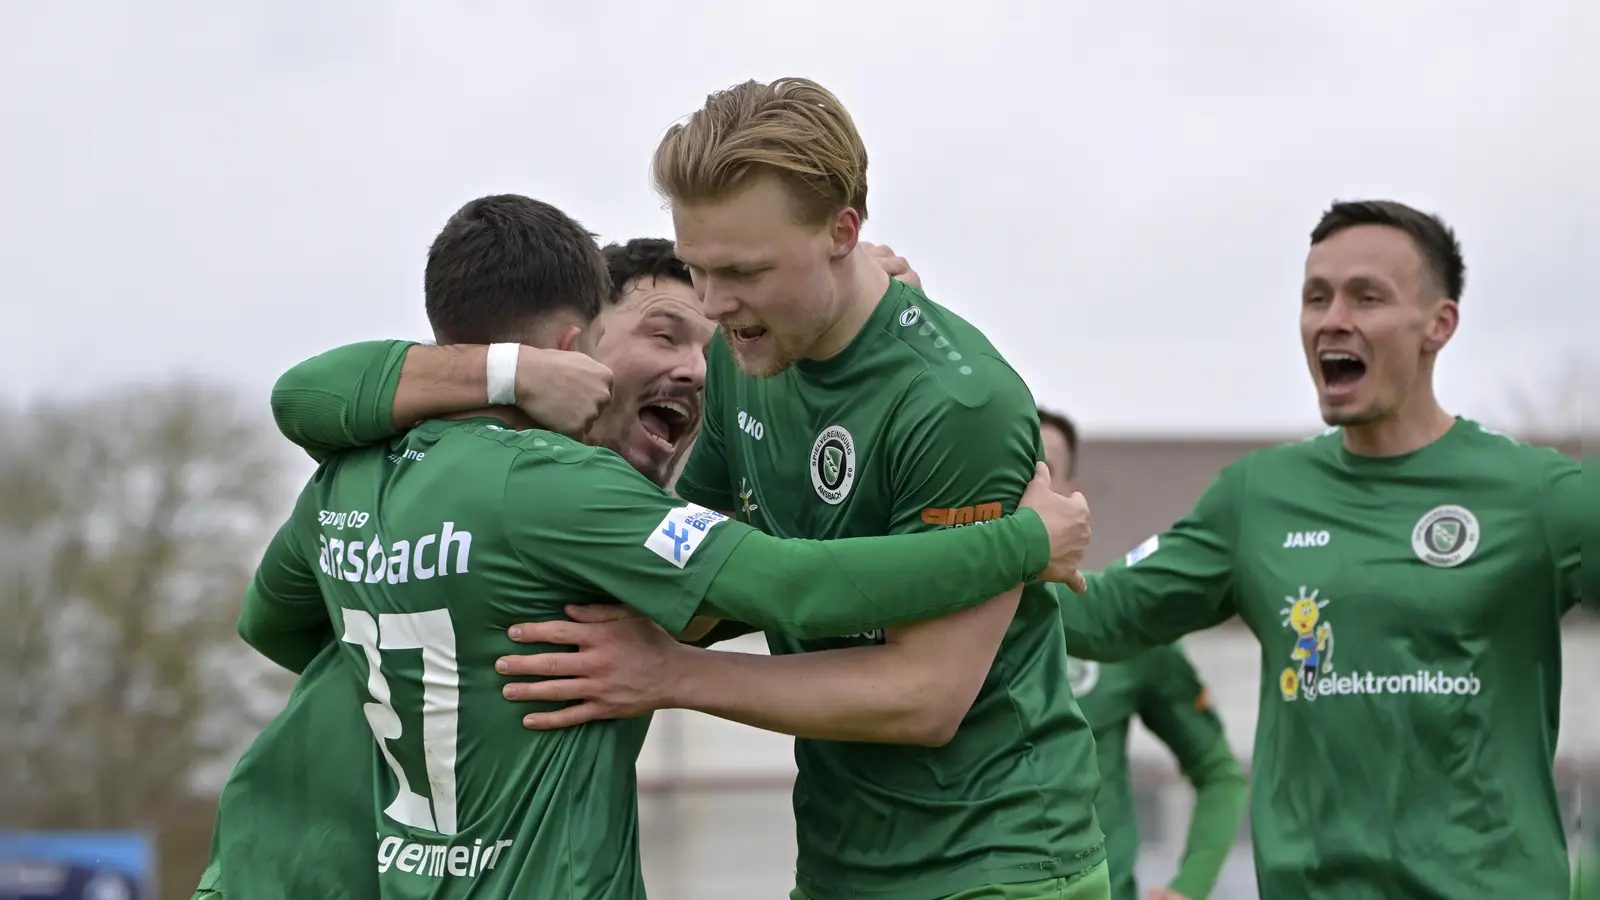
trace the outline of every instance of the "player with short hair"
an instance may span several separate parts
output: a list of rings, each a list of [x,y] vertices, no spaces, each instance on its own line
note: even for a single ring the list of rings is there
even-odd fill
[[[1198,672],[1180,646],[1176,644],[1146,650],[1126,660],[1104,663],[1069,658],[1069,681],[1072,692],[1094,732],[1101,785],[1095,805],[1106,839],[1113,900],[1139,900],[1134,870],[1141,842],[1128,770],[1128,737],[1135,716],[1171,751],[1196,792],[1179,869],[1168,884],[1150,889],[1147,900],[1203,900],[1210,895],[1239,831],[1246,805],[1246,781]],[[1055,490],[1065,494],[1077,493],[1078,439],[1074,423],[1064,414],[1039,408],[1042,439]]]
[[[1530,447],[1442,410],[1432,384],[1436,360],[1457,330],[1465,269],[1456,235],[1439,218],[1392,201],[1335,202],[1312,231],[1300,301],[1302,344],[1328,432],[1304,442],[1253,452],[1224,470],[1189,515],[1095,577],[1085,597],[1061,596],[1069,649],[1075,656],[1110,660],[1240,616],[1261,644],[1260,713],[1253,756],[1252,835],[1262,897],[1563,897],[1570,873],[1553,777],[1561,676],[1560,620],[1579,600],[1596,601],[1580,587],[1580,534],[1595,527],[1593,511],[1580,510],[1578,464],[1554,450]]]
[[[676,486],[682,497],[782,537],[826,538],[934,531],[982,531],[1015,506],[1041,454],[1035,404],[1025,384],[980,332],[885,270],[896,257],[858,240],[866,212],[866,152],[849,114],[828,90],[803,78],[724,90],[664,138],[654,160],[655,181],[672,204],[678,251],[724,337],[709,353],[705,423]],[[566,678],[507,686],[512,699],[582,701],[562,711],[530,713],[530,726],[542,729],[678,706],[796,736],[797,897],[821,900],[866,894],[908,900],[984,897],[1098,900],[1109,896],[1103,839],[1092,809],[1097,784],[1092,735],[1066,689],[1066,658],[1055,599],[1041,584],[997,593],[980,607],[919,623],[819,639],[768,632],[769,656],[703,650],[669,641],[646,619],[575,609],[580,625],[528,623],[521,641],[584,642],[584,650],[558,661],[512,656],[509,673]],[[449,391],[419,380],[405,404],[439,403]],[[740,630],[731,620],[718,635]]]
[[[663,492],[614,454],[537,428],[515,410],[485,408],[453,418],[426,421],[384,446],[336,455],[322,464],[269,549],[247,599],[240,632],[275,658],[292,660],[291,637],[311,652],[332,635],[370,699],[363,707],[381,760],[376,780],[378,888],[382,897],[463,896],[639,897],[643,890],[638,863],[634,764],[649,718],[605,722],[569,731],[528,735],[505,705],[492,661],[511,645],[505,631],[520,619],[556,620],[568,602],[625,600],[675,634],[685,631],[698,611],[817,637],[946,613],[1043,568],[1046,577],[1063,578],[1087,541],[1086,506],[1051,493],[1042,475],[1024,500],[1040,514],[1013,516],[980,533],[829,542],[781,541]],[[588,325],[609,293],[609,278],[591,236],[553,207],[520,197],[498,196],[471,202],[453,217],[429,251],[426,306],[437,337],[447,343],[464,332],[542,345],[587,342]],[[611,432],[620,450],[666,460],[674,449],[645,419],[650,405],[670,400],[671,382],[633,407],[615,406],[638,426]],[[686,341],[681,382],[697,387],[705,363]],[[494,387],[496,347],[486,360],[491,401],[500,391]],[[483,265],[484,253],[519,264],[510,270]],[[638,324],[655,315],[651,297],[644,295]],[[648,447],[631,440],[642,428],[653,441]],[[351,766],[352,780],[370,773],[366,766]]]

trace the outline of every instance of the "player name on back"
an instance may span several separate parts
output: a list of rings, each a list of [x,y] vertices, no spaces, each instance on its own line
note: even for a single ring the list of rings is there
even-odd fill
[[[446,521],[437,532],[387,541],[375,531],[369,536],[319,534],[319,567],[324,574],[350,582],[397,584],[468,572],[472,540],[471,532],[456,527],[456,523]],[[335,513],[321,511],[318,523],[334,531],[349,529],[358,531],[368,523],[370,516],[361,510]]]

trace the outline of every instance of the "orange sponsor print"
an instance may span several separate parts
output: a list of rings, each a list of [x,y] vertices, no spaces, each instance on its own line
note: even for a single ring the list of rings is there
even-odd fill
[[[955,508],[938,508],[930,507],[922,510],[921,516],[924,523],[937,526],[958,526],[998,519],[1002,514],[1001,503],[993,502]]]

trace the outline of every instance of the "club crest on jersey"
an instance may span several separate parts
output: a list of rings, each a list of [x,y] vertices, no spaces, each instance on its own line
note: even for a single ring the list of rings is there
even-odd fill
[[[1082,697],[1087,695],[1096,687],[1100,671],[1100,663],[1088,660],[1081,660],[1069,657],[1067,661],[1067,675],[1070,688],[1074,697]]]
[[[849,431],[840,425],[830,425],[817,436],[810,453],[809,464],[812,482],[819,497],[828,505],[838,505],[848,496],[856,474],[856,453],[853,438]]]
[[[1445,568],[1457,566],[1472,556],[1478,545],[1480,537],[1479,523],[1473,513],[1463,507],[1455,505],[1444,505],[1432,509],[1419,519],[1412,532],[1412,547],[1419,559],[1431,566]]]

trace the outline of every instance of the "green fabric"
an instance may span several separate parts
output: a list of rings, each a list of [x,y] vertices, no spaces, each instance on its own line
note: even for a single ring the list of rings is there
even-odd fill
[[[981,885],[939,898],[939,900],[1112,900],[1108,863],[1102,862],[1079,874],[1038,881]],[[795,887],[790,894],[791,900],[814,900],[799,887]]]
[[[850,346],[828,360],[802,362],[772,378],[752,378],[740,372],[725,341],[709,350],[704,427],[675,487],[681,496],[711,508],[724,509],[775,537],[819,539],[934,531],[988,531],[1017,504],[1041,454],[1036,404],[1023,381],[980,332],[914,289],[895,281]],[[983,684],[952,741],[939,747],[801,739],[796,741],[797,883],[818,900],[857,898],[922,900],[984,885],[1029,882],[1076,874],[1104,859],[1103,839],[1092,809],[1097,783],[1092,734],[1065,688],[1066,658],[1056,600],[1044,585],[1028,585]],[[767,632],[770,652],[788,654],[882,644],[881,628],[820,640]]]
[[[1261,643],[1263,665],[1250,797],[1257,879],[1263,896],[1364,900],[1371,897],[1563,896],[1570,868],[1553,776],[1553,757],[1560,714],[1561,618],[1579,598],[1581,517],[1579,465],[1554,450],[1530,447],[1461,419],[1437,442],[1403,457],[1373,458],[1350,454],[1337,431],[1299,443],[1259,451],[1228,467],[1185,518],[1091,580],[1087,595],[1062,595],[1060,606],[1070,653],[1081,658],[1116,659],[1239,615]]]
[[[319,462],[342,450],[378,444],[399,433],[392,420],[393,404],[405,355],[414,342],[392,340],[364,342],[342,346],[300,363],[281,376],[272,390],[271,405],[277,426],[283,435]]]
[[[1137,718],[1174,753],[1180,769],[1195,787],[1196,796],[1179,870],[1168,886],[1192,900],[1202,900],[1209,896],[1239,832],[1246,805],[1247,786],[1207,690],[1179,645],[1151,649],[1124,662],[1106,663],[1073,659],[1068,667],[1072,692],[1095,733],[1098,765],[1102,781],[1095,808],[1106,837],[1114,900],[1136,900],[1141,896],[1134,875],[1140,844],[1132,786],[1129,780],[1127,743],[1132,721]]]

